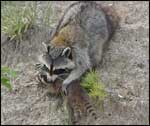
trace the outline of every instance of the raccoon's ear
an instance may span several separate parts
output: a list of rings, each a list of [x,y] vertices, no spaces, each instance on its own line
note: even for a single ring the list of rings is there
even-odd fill
[[[62,53],[62,57],[63,56],[69,57],[71,53],[71,49],[72,48],[68,47],[64,49]]]

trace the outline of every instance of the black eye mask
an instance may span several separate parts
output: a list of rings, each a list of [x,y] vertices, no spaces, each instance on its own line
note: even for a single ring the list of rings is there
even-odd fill
[[[57,69],[56,71],[55,69],[53,73],[57,75],[62,74],[66,72],[65,69]]]
[[[52,72],[57,75],[67,73],[68,73],[72,70],[64,69],[57,69]]]
[[[53,71],[53,74],[58,75],[68,73],[72,70],[66,69],[57,69]],[[46,65],[38,64],[36,64],[36,68],[38,69],[49,73],[50,71],[47,67]]]

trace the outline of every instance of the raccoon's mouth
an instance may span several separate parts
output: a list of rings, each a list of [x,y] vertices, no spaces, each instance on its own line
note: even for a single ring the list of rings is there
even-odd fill
[[[48,75],[41,75],[41,79],[42,77],[43,79],[46,83],[51,83],[55,82],[56,78],[57,79],[65,80],[63,79],[67,77],[65,76],[69,76],[68,75],[70,71],[71,70],[65,69],[58,69],[54,70],[52,74],[54,74],[50,76]]]
[[[54,75],[50,77],[50,76],[45,75],[41,75],[41,78],[45,81],[43,82],[50,83],[48,84],[54,83],[57,78],[57,75]]]
[[[58,69],[56,69],[52,70],[54,69],[49,70],[49,68],[44,64],[36,64],[36,68],[41,71],[44,71],[49,74],[41,74],[41,79],[42,77],[44,81],[48,83],[50,83],[54,82],[57,78],[62,79],[66,78],[68,76],[72,69],[64,68]],[[53,68],[53,66],[50,67]]]

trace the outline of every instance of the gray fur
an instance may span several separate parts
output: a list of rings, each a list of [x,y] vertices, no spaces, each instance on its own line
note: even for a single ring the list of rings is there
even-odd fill
[[[75,68],[75,66],[74,62],[66,57],[66,55],[63,55],[62,57],[62,53],[68,49],[64,48],[63,51],[62,49],[60,54],[60,50],[58,54],[58,50],[56,49],[55,51],[54,47],[53,50],[48,51],[50,52],[46,52],[39,56],[39,60],[40,64],[38,64],[37,63],[36,68],[38,68],[41,72],[40,71],[41,75],[45,75],[47,79],[47,82],[44,80],[43,79],[41,76],[40,79],[45,84],[47,83],[48,85],[48,82],[54,82],[59,76],[53,73],[51,76],[50,73],[51,65],[53,65],[53,71],[60,69],[66,69],[71,70]],[[53,54],[55,54],[55,56],[52,57]],[[58,55],[57,58],[56,56],[55,58],[56,54]]]
[[[88,70],[99,64],[102,58],[103,47],[104,45],[108,40],[110,36],[110,31],[108,30],[111,30],[109,26],[113,24],[107,24],[111,21],[108,22],[105,14],[100,5],[99,5],[94,2],[78,2],[69,6],[66,10],[64,14],[58,24],[55,33],[53,33],[53,37],[52,38],[56,35],[54,34],[59,34],[60,30],[66,27],[71,28],[72,31],[75,31],[71,35],[73,36],[68,36],[71,38],[70,43],[68,46],[72,49],[73,62],[75,63],[75,67],[68,77],[64,80],[63,84],[65,87],[73,81],[79,78]]]

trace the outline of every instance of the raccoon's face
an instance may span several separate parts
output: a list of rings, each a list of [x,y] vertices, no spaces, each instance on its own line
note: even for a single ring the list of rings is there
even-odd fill
[[[48,47],[46,52],[39,57],[39,61],[44,65],[45,65],[45,70],[44,74],[46,75],[46,78],[48,82],[54,82],[59,76],[59,78],[61,77],[65,77],[65,75],[68,75],[71,71],[72,70],[75,68],[75,64],[72,59],[71,56],[71,49],[69,47],[65,48],[58,48],[56,49]]]

